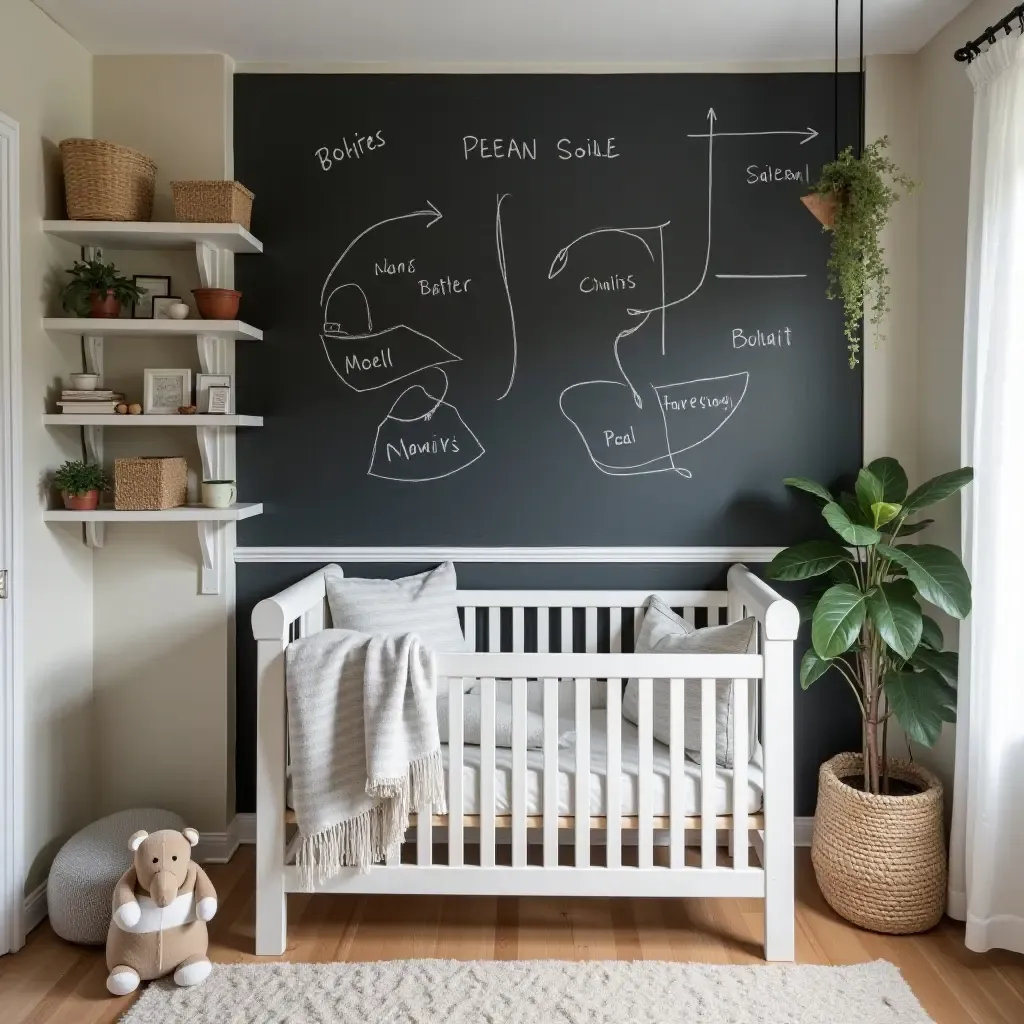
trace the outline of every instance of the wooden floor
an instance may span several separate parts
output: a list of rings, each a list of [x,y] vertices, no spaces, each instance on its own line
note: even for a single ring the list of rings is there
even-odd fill
[[[433,957],[467,959],[648,959],[726,963],[761,963],[762,904],[754,899],[683,900],[338,896],[289,896],[289,948],[284,959],[294,961],[353,961]],[[807,850],[798,851],[797,957],[800,963],[847,964],[883,958],[895,963],[937,1024],[1021,1024],[1024,1020],[1024,956],[1003,952],[976,955],[963,947],[961,926],[948,919],[931,933],[912,937],[888,937],[863,932],[840,920],[825,904],[815,884]],[[133,998],[114,999],[106,994],[103,949],[67,945],[44,923],[32,933],[23,951],[0,959],[0,1022],[82,1024],[117,1020]],[[244,847],[229,864],[208,869],[220,896],[220,910],[211,925],[211,958],[219,963],[254,960],[253,849]]]

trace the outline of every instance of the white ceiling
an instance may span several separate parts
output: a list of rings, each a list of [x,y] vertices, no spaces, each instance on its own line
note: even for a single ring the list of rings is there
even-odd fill
[[[756,61],[831,57],[833,45],[833,4],[827,0],[34,0],[49,15],[94,54],[224,52],[241,61],[568,62]],[[865,0],[867,53],[915,52],[971,0]],[[857,51],[857,2],[842,0],[842,53],[850,56]]]

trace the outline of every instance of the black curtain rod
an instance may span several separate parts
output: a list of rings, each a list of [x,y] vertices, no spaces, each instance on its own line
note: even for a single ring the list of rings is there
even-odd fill
[[[1012,10],[996,24],[985,29],[983,33],[975,39],[965,44],[965,46],[955,51],[954,56],[957,61],[964,62],[969,62],[982,53],[981,46],[986,43],[993,44],[997,41],[997,33],[1004,30],[1007,36],[1012,33],[1014,20],[1019,23],[1022,31],[1024,31],[1024,4],[1020,4]]]

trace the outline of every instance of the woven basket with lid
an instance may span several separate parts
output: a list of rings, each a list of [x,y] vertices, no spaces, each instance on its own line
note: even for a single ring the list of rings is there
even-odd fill
[[[818,800],[812,843],[812,860],[818,884],[828,903],[844,918],[869,930],[892,934],[908,934],[928,930],[940,921],[945,910],[947,871],[943,816],[943,786],[935,775],[912,762],[890,759],[890,777],[921,788],[920,792],[904,796],[873,795],[846,784],[842,779],[863,776],[863,760],[860,754],[842,753],[820,766]]]

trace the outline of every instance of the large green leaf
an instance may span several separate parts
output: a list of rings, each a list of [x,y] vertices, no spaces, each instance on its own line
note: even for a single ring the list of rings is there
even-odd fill
[[[908,478],[903,468],[895,458],[883,457],[870,462],[867,468],[877,477],[882,484],[883,490],[883,500],[892,503],[902,503],[907,494],[908,488]]]
[[[800,477],[788,477],[783,480],[784,484],[792,488],[802,490],[815,496],[827,502],[831,502],[834,500],[831,494],[825,487],[818,483],[809,479]]]
[[[894,520],[900,514],[901,508],[900,504],[885,502],[875,502],[871,507],[875,530]]]
[[[934,545],[904,545],[894,548],[880,543],[876,550],[880,554],[905,568],[909,577],[924,598],[955,618],[962,619],[969,614],[971,607],[971,588],[968,576],[959,558],[947,549]]]
[[[845,491],[841,493],[837,503],[846,513],[852,522],[861,525],[870,526],[872,521],[867,513],[862,510],[855,495]]]
[[[943,647],[944,640],[941,628],[935,620],[927,615],[922,615],[923,626],[921,643],[934,650],[941,651]]]
[[[806,579],[824,574],[840,562],[850,560],[850,554],[843,546],[830,541],[809,541],[783,550],[772,560],[767,569],[767,574],[770,578],[789,581]]]
[[[973,468],[965,467],[947,473],[941,474],[922,484],[909,494],[903,504],[907,515],[945,499],[960,490],[973,479]]]
[[[955,720],[955,699],[951,700],[951,692],[939,678],[928,672],[891,671],[886,674],[884,685],[890,708],[909,737],[914,741],[930,747],[934,745],[942,731],[943,722]]]
[[[802,689],[807,689],[830,668],[831,664],[829,660],[820,658],[812,648],[806,651],[801,661],[800,670],[800,680]]]
[[[866,599],[866,610],[883,641],[904,660],[909,660],[919,645],[922,632],[922,615],[920,607],[914,597],[913,586],[906,581],[884,582],[870,591]]]
[[[825,591],[824,589],[816,589],[815,591],[801,595],[793,599],[793,602],[797,608],[801,623],[811,621],[813,614],[818,602]]]
[[[930,670],[936,672],[949,686],[956,686],[958,679],[958,656],[957,652],[936,650],[921,646],[914,654],[912,661],[914,667],[920,670]]]
[[[869,469],[863,468],[859,472],[856,480],[855,489],[859,507],[866,515],[870,515],[872,506],[884,500],[883,484]]]
[[[840,562],[829,573],[829,577],[836,583],[849,583],[857,585],[858,579],[854,566],[851,562]]]
[[[812,645],[819,657],[830,660],[846,652],[857,638],[865,617],[865,595],[856,587],[844,583],[831,587],[822,597],[814,613],[812,621]]]
[[[868,546],[878,543],[881,539],[881,534],[871,527],[858,524],[853,522],[845,510],[834,502],[825,505],[822,511],[823,516],[845,542],[858,546]]]
[[[899,535],[903,537],[912,535],[922,531],[934,523],[934,519],[927,519],[911,524],[904,524],[899,527]]]

